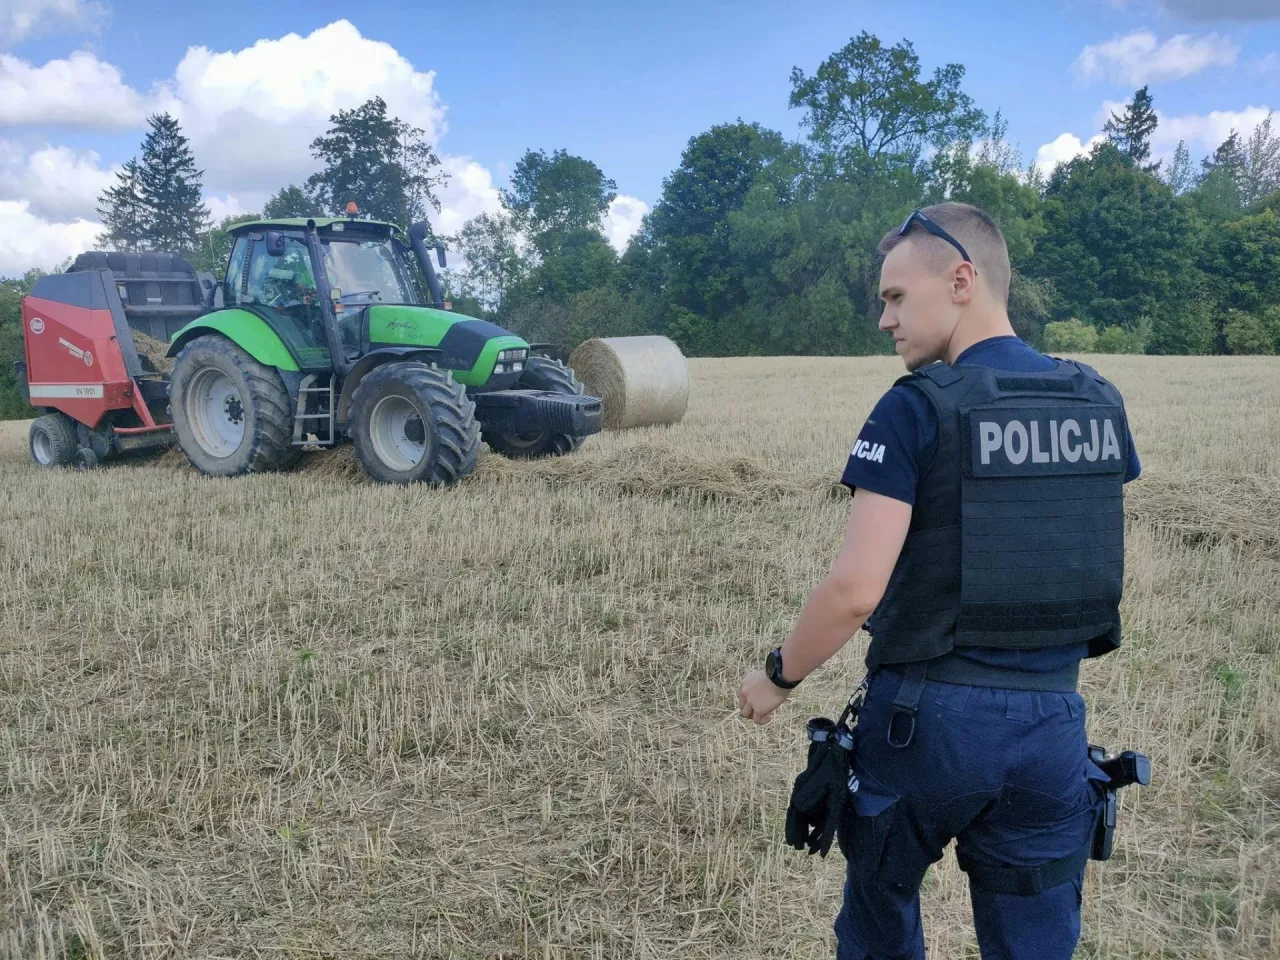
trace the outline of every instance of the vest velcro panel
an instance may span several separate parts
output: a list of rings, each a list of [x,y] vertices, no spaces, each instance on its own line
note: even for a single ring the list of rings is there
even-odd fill
[[[1128,450],[1123,409],[1116,405],[1044,398],[1025,400],[1015,394],[959,409],[962,442],[961,521],[962,585],[956,632],[957,644],[996,643],[1010,648],[1089,640],[1114,626],[1123,580],[1123,533],[1122,486]]]
[[[928,397],[939,419],[938,449],[919,487],[910,530],[880,606],[867,625],[873,637],[867,665],[929,659],[958,646],[1029,648],[1089,640],[1091,656],[1119,646],[1119,603],[1123,578],[1123,482],[1128,459],[1128,433],[1119,392],[1086,367],[1065,361],[1046,375],[1014,376],[978,367],[930,368],[906,380]]]

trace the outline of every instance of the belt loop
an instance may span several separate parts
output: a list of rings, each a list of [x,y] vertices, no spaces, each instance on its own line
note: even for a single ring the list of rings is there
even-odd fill
[[[912,741],[915,730],[917,709],[924,690],[927,676],[926,662],[922,661],[904,665],[905,676],[892,705],[893,709],[886,736],[889,745],[899,749],[907,747]],[[905,736],[895,735],[900,723],[905,725]]]

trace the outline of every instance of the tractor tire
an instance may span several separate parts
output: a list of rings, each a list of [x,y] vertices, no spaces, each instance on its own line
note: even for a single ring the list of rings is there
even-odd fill
[[[366,473],[376,481],[399,484],[420,482],[435,486],[449,486],[474,471],[480,443],[474,403],[467,397],[464,387],[453,379],[451,373],[417,362],[398,362],[379,366],[362,378],[352,395],[349,432],[353,440],[355,456]]]
[[[100,466],[100,461],[96,452],[90,448],[86,447],[82,447],[77,451],[75,461],[77,469],[81,472],[94,469]]]
[[[29,451],[33,461],[38,465],[44,467],[71,466],[75,461],[78,445],[75,424],[69,417],[61,413],[43,415],[33,421],[29,430]]]
[[[261,364],[231,340],[218,335],[206,335],[189,342],[180,352],[171,376],[171,413],[178,444],[194,468],[209,476],[233,476],[284,469],[297,460],[291,443],[293,422],[288,393],[277,370]]]
[[[514,459],[530,459],[568,454],[577,450],[583,443],[584,437],[548,431],[524,435],[497,432],[489,430],[483,432],[482,438],[493,451]],[[531,357],[517,383],[518,388],[548,391],[572,395],[583,395],[584,389],[571,369],[560,361],[543,357]]]

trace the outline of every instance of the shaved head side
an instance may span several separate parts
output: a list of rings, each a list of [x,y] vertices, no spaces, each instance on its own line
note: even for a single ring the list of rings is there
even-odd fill
[[[986,212],[972,205],[954,202],[947,202],[920,209],[922,213],[961,243],[969,254],[979,277],[986,285],[993,299],[1004,307],[1008,304],[1011,270],[1006,242],[997,224]],[[903,237],[899,237],[897,228],[885,236],[877,249],[883,257],[901,244],[910,242],[913,248],[918,249],[931,267],[939,269],[952,262],[958,254],[954,247],[917,224]]]

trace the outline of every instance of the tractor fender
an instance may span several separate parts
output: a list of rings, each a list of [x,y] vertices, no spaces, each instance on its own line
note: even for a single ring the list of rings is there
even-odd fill
[[[197,337],[210,333],[217,333],[230,339],[252,356],[254,360],[266,366],[292,372],[299,371],[299,366],[279,336],[257,315],[246,310],[228,309],[205,315],[185,326],[174,335],[167,356],[175,358],[184,345]]]
[[[406,347],[384,347],[373,350],[361,357],[353,366],[344,380],[337,405],[336,418],[337,423],[345,426],[349,419],[349,413],[352,397],[361,380],[370,372],[378,367],[389,363],[415,361],[430,364],[439,362],[443,352],[440,348],[416,346]]]

